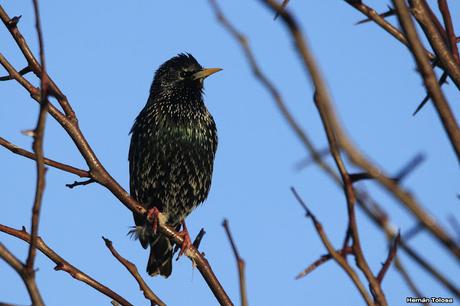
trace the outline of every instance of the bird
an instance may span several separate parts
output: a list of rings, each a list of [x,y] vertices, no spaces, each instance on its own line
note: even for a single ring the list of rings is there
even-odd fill
[[[180,255],[190,244],[190,240],[184,219],[200,204],[206,199],[210,190],[215,156],[218,143],[217,128],[214,120],[203,101],[203,79],[223,69],[217,68],[203,68],[190,53],[181,53],[164,62],[155,73],[146,104],[136,118],[130,132],[131,138],[129,153],[130,195],[157,218],[161,215],[165,222],[178,231],[182,226],[181,234],[184,239]],[[145,249],[150,245],[150,253],[146,270],[150,276],[161,275],[166,278],[171,275],[174,250],[173,242],[157,230],[155,221],[150,223],[144,216],[134,215],[135,228],[131,231]]]

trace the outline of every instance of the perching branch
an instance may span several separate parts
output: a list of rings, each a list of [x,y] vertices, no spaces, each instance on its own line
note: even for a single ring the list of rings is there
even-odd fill
[[[91,177],[97,182],[108,189],[126,207],[136,214],[143,216],[147,219],[147,210],[130,196],[128,192],[122,188],[120,184],[108,173],[97,157],[78,126],[78,122],[73,112],[67,99],[54,82],[50,81],[50,91],[63,109],[64,113],[59,110],[51,103],[48,104],[48,113],[60,124],[70,137],[85,160],[88,166]],[[218,301],[223,305],[233,305],[231,301],[212,270],[209,263],[197,249],[192,246],[187,250],[186,254],[192,261],[195,264]],[[35,74],[41,75],[41,66],[36,60],[18,29],[16,25],[8,26],[11,20],[0,5],[0,17],[9,30]],[[0,62],[7,71],[9,75],[26,89],[37,102],[41,101],[39,92],[24,77],[20,75],[8,61],[0,53]],[[182,244],[182,237],[175,231],[165,223],[160,221],[157,228],[167,237],[178,244]],[[150,218],[148,221],[153,222]]]

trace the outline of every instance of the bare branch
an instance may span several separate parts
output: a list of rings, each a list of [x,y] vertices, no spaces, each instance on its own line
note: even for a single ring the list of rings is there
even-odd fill
[[[127,269],[137,282],[146,299],[150,300],[152,306],[158,305],[159,306],[165,306],[166,304],[157,296],[155,294],[140,275],[137,268],[134,264],[123,257],[119,254],[113,246],[112,241],[104,237],[101,238],[104,240],[106,246],[110,251],[115,258]]]
[[[34,263],[36,252],[36,242],[38,234],[40,211],[42,203],[43,194],[45,189],[45,170],[43,146],[43,141],[45,129],[48,102],[48,94],[49,82],[46,71],[44,49],[43,44],[43,40],[40,21],[40,17],[38,5],[38,0],[33,0],[33,3],[36,20],[36,28],[38,36],[40,59],[42,67],[40,78],[40,107],[37,124],[33,132],[33,148],[36,158],[36,163],[37,175],[35,197],[32,210],[31,233],[31,240],[26,265],[30,274],[32,274],[34,270]]]
[[[305,269],[296,276],[295,279],[299,279],[304,277],[317,268],[328,261],[333,258],[331,254],[325,254],[311,264]],[[353,253],[353,251],[351,247],[347,247],[340,250],[335,251],[341,254],[343,258],[344,257]]]
[[[84,170],[65,164],[46,158],[44,158],[44,163],[50,166],[61,170],[67,172],[74,174],[82,178],[86,177],[90,177],[90,173],[88,171]],[[4,147],[13,153],[26,157],[33,160],[36,160],[36,155],[33,153],[21,148],[1,137],[0,138],[0,146]]]
[[[235,243],[229,227],[228,220],[224,218],[222,225],[224,228],[227,236],[232,248],[237,264],[239,277],[239,281],[241,301],[241,306],[247,306],[248,304],[246,286],[245,267],[245,263],[244,259],[241,258]]]

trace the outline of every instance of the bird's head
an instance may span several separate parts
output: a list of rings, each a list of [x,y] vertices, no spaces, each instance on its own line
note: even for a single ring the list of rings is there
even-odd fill
[[[201,93],[203,86],[203,80],[207,77],[221,70],[220,68],[203,68],[191,54],[186,54],[182,53],[170,59],[161,65],[155,74],[151,89],[151,93],[156,93],[173,91],[177,93],[184,91]]]

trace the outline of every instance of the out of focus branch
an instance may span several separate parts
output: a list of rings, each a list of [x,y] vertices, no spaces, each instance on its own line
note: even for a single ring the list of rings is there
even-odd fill
[[[37,249],[41,252],[56,264],[55,270],[57,271],[61,270],[66,272],[71,275],[75,279],[81,281],[105,295],[116,301],[122,305],[133,305],[118,294],[89,276],[65,260],[60,256],[52,249],[39,237],[37,237]],[[0,224],[0,232],[13,236],[22,240],[30,244],[31,242],[31,235],[27,233],[25,229],[19,230]]]
[[[239,281],[241,301],[241,306],[247,306],[248,304],[246,287],[245,266],[245,262],[241,257],[239,253],[235,243],[229,227],[228,220],[224,218],[222,225],[224,228],[227,236],[232,248],[237,264],[239,277]]]
[[[446,99],[439,86],[432,68],[424,52],[408,10],[403,0],[393,0],[397,12],[398,18],[410,44],[410,48],[417,64],[426,88],[429,92],[441,121],[453,147],[460,163],[460,131],[455,118]],[[450,60],[447,54],[444,43],[432,23],[427,20],[426,11],[422,2],[414,0],[412,1],[414,14],[422,25],[427,34],[427,36],[435,49],[446,70],[454,81],[456,77],[451,74],[455,70],[449,70]],[[460,73],[457,85],[460,89]]]
[[[137,282],[140,288],[143,293],[145,298],[151,301],[151,306],[156,306],[154,305],[162,306],[167,305],[157,296],[155,294],[140,275],[137,268],[133,263],[121,256],[113,246],[112,241],[104,237],[101,238],[104,240],[106,246],[114,257],[127,269]]]
[[[324,99],[324,105],[327,109],[332,126],[341,147],[351,161],[356,165],[360,167],[377,180],[387,191],[401,202],[427,229],[436,239],[460,261],[460,248],[445,230],[438,225],[424,210],[411,194],[400,186],[385,174],[384,171],[378,168],[367,159],[354,145],[348,137],[335,114],[334,107],[329,99]],[[288,28],[295,45],[295,49],[299,55],[303,62],[306,72],[310,70],[311,60],[306,44],[300,29],[290,13],[286,10],[280,14],[280,16]],[[325,91],[324,84],[320,89],[317,84],[319,80],[315,77],[316,73],[308,73],[314,82],[316,91],[320,94]],[[278,5],[275,1],[271,0],[261,1],[268,5],[272,10],[276,10]]]
[[[45,306],[41,296],[37,286],[35,280],[34,274],[30,274],[28,269],[26,265],[24,264],[18,259],[0,242],[0,257],[7,263],[19,274],[23,281],[26,287],[30,297],[33,305],[38,306]]]
[[[311,156],[312,161],[327,173],[330,178],[339,186],[342,186],[340,178],[337,174],[323,159],[324,154],[323,150],[318,150],[314,147],[307,134],[302,130],[286,107],[279,92],[263,73],[257,63],[255,57],[245,36],[234,27],[225,17],[220,9],[216,4],[216,0],[209,0],[219,21],[223,26],[235,39],[239,43],[250,66],[255,76],[262,84],[272,96],[281,113],[293,130],[295,134],[302,142]],[[448,237],[418,205],[408,192],[401,190],[399,186],[391,179],[386,179],[381,170],[376,168],[364,159],[359,152],[355,152],[350,142],[348,142],[349,153],[351,152],[354,161],[366,169],[370,169],[374,176],[377,175],[380,181],[391,193],[395,192],[397,198],[402,202],[406,204],[418,213],[417,215],[426,220],[429,225],[432,226],[432,232],[443,240],[449,241]],[[401,240],[401,249],[424,270],[438,281],[457,297],[458,288],[424,259],[411,247]],[[380,206],[378,210],[370,208],[367,203],[369,196],[360,190],[357,194],[358,203],[368,217],[378,226],[384,231],[391,234],[392,240],[396,235],[393,231],[393,227]],[[375,202],[373,207],[377,207]]]

